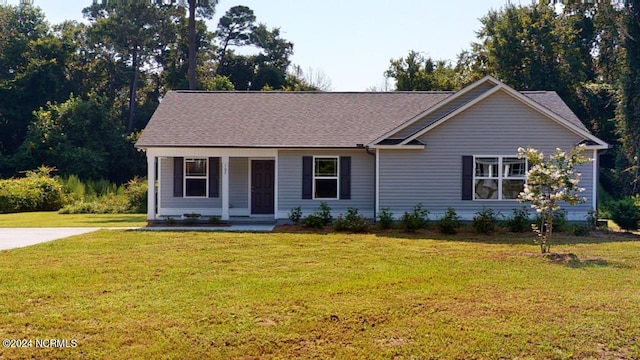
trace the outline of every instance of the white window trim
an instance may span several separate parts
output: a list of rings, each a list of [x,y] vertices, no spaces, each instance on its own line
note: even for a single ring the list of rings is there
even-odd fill
[[[322,155],[313,156],[313,169],[312,190],[313,200],[339,200],[340,196],[340,156]],[[336,198],[326,198],[316,197],[316,179],[331,180],[336,179]],[[336,159],[336,176],[328,177],[324,176],[316,177],[316,159]]]
[[[189,158],[185,157],[183,161],[183,190],[184,198],[209,198],[209,174],[210,168],[208,158],[193,157]],[[205,196],[188,196],[187,191],[186,184],[188,179],[205,179]],[[204,160],[205,162],[206,176],[191,176],[187,175],[187,162],[195,160]]]
[[[504,169],[503,162],[504,158],[518,158],[518,155],[473,155],[473,187],[472,191],[473,195],[473,201],[489,201],[496,202],[494,201],[507,202],[517,202],[517,199],[502,199],[503,181],[506,180],[524,180],[524,184],[527,184],[527,178],[526,174],[528,170],[528,163],[526,159],[522,159],[525,161],[525,174],[521,177],[517,177],[513,176],[509,177],[503,174]],[[486,199],[476,198],[476,179],[483,179],[498,180],[498,198],[494,199]],[[480,177],[476,176],[476,158],[498,158],[498,173],[496,176]]]

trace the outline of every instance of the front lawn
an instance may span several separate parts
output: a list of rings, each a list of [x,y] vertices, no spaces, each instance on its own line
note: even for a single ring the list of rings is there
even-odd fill
[[[640,242],[631,237],[564,238],[569,244],[552,247],[552,251],[576,254],[577,258],[554,263],[538,255],[539,247],[528,243],[532,234],[441,238],[435,234],[420,238],[380,235],[270,233],[266,234],[116,231],[104,231],[0,253],[0,334],[6,339],[57,339],[76,340],[76,348],[0,348],[0,358],[245,358],[342,358],[419,359],[522,358],[547,359],[590,358],[631,359],[640,357]]]
[[[28,212],[4,214],[0,214],[0,228],[13,227],[139,227],[146,226],[146,214],[61,214],[49,211],[50,212]]]

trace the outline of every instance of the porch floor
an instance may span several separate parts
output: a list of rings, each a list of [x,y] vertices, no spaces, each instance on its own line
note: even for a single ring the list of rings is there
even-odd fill
[[[260,215],[256,216],[232,216],[227,220],[220,220],[220,224],[268,224],[275,225],[276,223],[274,216],[263,216]],[[166,216],[168,215],[157,215],[155,222],[163,222],[168,219],[172,219],[176,221],[182,221],[185,219],[178,215]],[[210,216],[203,216],[197,220],[198,222],[207,223]]]

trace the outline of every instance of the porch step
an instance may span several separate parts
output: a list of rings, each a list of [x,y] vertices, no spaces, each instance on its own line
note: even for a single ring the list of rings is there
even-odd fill
[[[232,217],[227,221],[223,221],[223,223],[227,223],[235,225],[275,225],[277,220],[273,219],[249,218],[240,218]]]

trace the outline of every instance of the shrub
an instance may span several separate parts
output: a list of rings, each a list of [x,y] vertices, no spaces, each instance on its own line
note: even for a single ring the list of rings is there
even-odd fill
[[[60,209],[58,213],[65,214],[85,214],[89,213],[94,214],[120,214],[129,212],[129,202],[124,196],[120,196],[113,194],[107,194],[98,199],[91,201],[80,201],[69,204]]]
[[[301,223],[300,222],[302,215],[302,211],[300,206],[297,206],[299,207],[292,208],[288,215],[289,220],[293,222],[293,223],[297,225]]]
[[[573,235],[578,236],[588,236],[592,228],[588,225],[587,225],[572,224],[568,226],[568,232]]]
[[[393,214],[388,207],[386,207],[381,209],[380,213],[378,215],[378,224],[381,229],[391,229],[394,225],[394,221]]]
[[[426,228],[428,224],[428,217],[429,211],[423,208],[422,204],[418,203],[414,208],[411,213],[407,212],[404,213],[399,222],[399,224],[402,230],[408,232],[414,232],[419,229]]]
[[[330,225],[333,219],[333,218],[331,214],[331,207],[325,202],[321,202],[320,206],[319,207],[316,211],[316,215],[320,217],[322,219],[324,226]]]
[[[314,213],[309,215],[303,219],[302,224],[304,227],[321,228],[328,225],[332,222],[333,218],[330,212],[331,209],[326,202],[321,202],[320,206]]]
[[[315,214],[310,214],[305,217],[302,221],[302,225],[306,227],[317,228],[322,228],[325,226],[325,222],[323,218],[319,216],[314,213]]]
[[[147,197],[148,185],[146,180],[136,177],[130,181],[125,185],[124,196],[128,199],[129,207],[128,212],[133,213],[147,213]]]
[[[84,183],[75,175],[70,175],[61,180],[63,187],[65,193],[68,201],[73,202],[84,200],[87,194],[87,189]]]
[[[368,220],[362,215],[358,214],[358,210],[350,207],[346,211],[345,216],[339,215],[337,219],[334,222],[334,229],[337,231],[360,232],[366,232],[369,228],[370,225]]]
[[[194,216],[189,216],[184,218],[183,223],[187,225],[195,225],[198,221],[199,215],[198,217]]]
[[[611,215],[611,219],[619,226],[623,229],[628,230],[637,230],[640,219],[640,208],[636,200],[632,196],[608,203],[608,208]]]
[[[70,214],[91,213],[95,214],[116,213],[146,213],[147,209],[147,183],[144,179],[136,178],[132,179],[124,186],[118,186],[107,181],[89,181],[84,184],[75,176],[70,176],[64,181],[66,191],[68,191],[68,197],[73,201],[61,209],[58,213],[65,214]],[[82,193],[85,197],[80,197]]]
[[[507,220],[506,224],[508,231],[515,233],[520,233],[530,231],[532,222],[529,217],[530,215],[528,209],[525,207],[518,209],[513,209],[513,213],[512,217]]]
[[[474,229],[477,233],[489,234],[493,233],[496,229],[498,220],[498,215],[493,209],[489,208],[483,208],[483,210],[478,211],[475,215],[473,219],[472,225]]]
[[[439,221],[437,225],[439,230],[443,234],[456,234],[457,230],[460,225],[460,218],[457,214],[453,208],[449,207],[446,211],[444,215]]]
[[[64,203],[64,196],[63,187],[59,179],[51,176],[51,174],[55,169],[43,166],[35,170],[26,172],[25,178],[17,178],[0,180],[0,213],[20,212],[31,211],[48,211],[60,209]]]
[[[216,216],[210,216],[208,220],[209,224],[213,225],[217,225],[220,224],[220,218]]]

